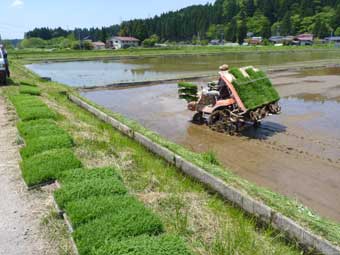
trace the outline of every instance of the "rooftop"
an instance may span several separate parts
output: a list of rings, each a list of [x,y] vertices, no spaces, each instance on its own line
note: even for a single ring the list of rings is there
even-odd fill
[[[113,37],[113,39],[124,41],[132,41],[139,42],[140,40],[136,38],[132,37],[122,37],[116,36],[118,37]]]

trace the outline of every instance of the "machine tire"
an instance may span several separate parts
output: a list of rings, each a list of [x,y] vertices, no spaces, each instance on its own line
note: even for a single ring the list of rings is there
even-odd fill
[[[203,125],[205,123],[205,119],[203,117],[203,113],[201,112],[196,113],[193,117],[192,122],[193,123],[199,125]]]
[[[230,119],[230,115],[227,111],[223,110],[217,110],[211,114],[208,124],[210,128],[214,131],[222,133],[226,133],[232,136],[236,135],[238,133],[238,129],[237,124],[231,121]]]

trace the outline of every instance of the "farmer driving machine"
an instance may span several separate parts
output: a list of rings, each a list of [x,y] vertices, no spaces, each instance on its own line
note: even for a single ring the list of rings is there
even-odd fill
[[[219,73],[220,77],[218,82],[214,82],[208,83],[208,87],[203,89],[199,93],[197,85],[186,83],[178,83],[180,98],[187,100],[189,110],[196,112],[193,118],[193,123],[202,124],[206,123],[212,130],[231,135],[236,135],[248,122],[257,127],[261,124],[261,120],[272,114],[278,114],[282,111],[278,103],[280,98],[278,93],[265,73],[253,67],[233,68],[229,69],[227,65],[223,65],[220,69]]]

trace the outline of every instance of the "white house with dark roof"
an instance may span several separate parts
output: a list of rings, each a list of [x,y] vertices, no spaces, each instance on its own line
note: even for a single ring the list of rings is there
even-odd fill
[[[135,47],[139,46],[140,39],[139,41],[137,38],[131,37],[126,37],[114,36],[116,37],[112,37],[107,43],[109,48],[118,49],[124,48]]]

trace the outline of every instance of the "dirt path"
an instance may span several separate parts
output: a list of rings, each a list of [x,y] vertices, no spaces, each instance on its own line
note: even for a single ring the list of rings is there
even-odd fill
[[[7,108],[6,103],[2,95],[0,95],[0,255],[30,255],[57,254],[55,247],[44,238],[44,230],[41,222],[48,212],[49,208],[50,200],[48,193],[44,192],[28,192],[22,180],[19,165],[19,160],[18,147],[16,144],[16,130],[14,122],[10,112]]]

